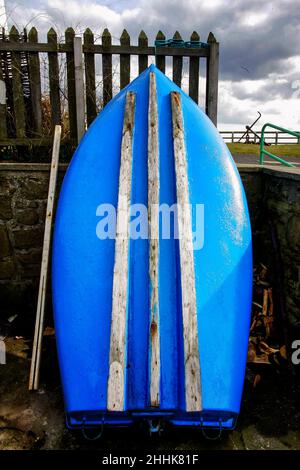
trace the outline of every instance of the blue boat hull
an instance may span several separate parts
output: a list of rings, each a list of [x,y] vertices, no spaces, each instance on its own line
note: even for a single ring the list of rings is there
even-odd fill
[[[194,102],[152,65],[107,105],[87,131],[72,160],[65,177],[59,199],[54,232],[52,281],[56,336],[68,427],[98,426],[104,424],[126,426],[141,418],[149,419],[160,418],[176,425],[206,426],[232,428],[239,412],[245,372],[249,330],[252,284],[252,254],[251,231],[246,199],[239,175],[230,153],[212,123]],[[159,157],[160,202],[171,206],[177,201],[170,95],[173,90],[180,93],[183,113],[190,205],[201,205],[204,226],[202,248],[194,250],[194,263],[199,353],[201,376],[202,410],[198,412],[187,412],[184,370],[185,364],[180,276],[179,241],[173,237],[159,240],[159,271],[158,275],[160,351],[160,405],[154,409],[149,402],[149,330],[150,326],[149,243],[145,238],[129,240],[128,305],[126,323],[126,361],[124,391],[124,410],[117,412],[110,411],[107,406],[115,251],[114,238],[101,240],[95,235],[100,218],[96,209],[102,204],[118,205],[118,195],[123,123],[126,95],[131,90],[136,97],[132,160],[132,180],[131,203],[148,205],[148,130],[149,78],[150,71],[156,75],[159,137]],[[192,225],[196,223],[192,215]]]

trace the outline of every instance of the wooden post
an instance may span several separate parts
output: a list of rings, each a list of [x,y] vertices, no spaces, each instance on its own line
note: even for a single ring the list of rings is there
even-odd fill
[[[57,52],[48,52],[49,72],[49,83],[50,93],[51,113],[51,117],[53,129],[55,128],[55,125],[60,124],[61,120],[60,90],[59,79],[59,73],[58,56]],[[48,43],[57,46],[57,35],[54,29],[52,27],[48,32],[47,37]]]
[[[17,138],[21,138],[21,139],[25,137],[25,113],[24,98],[22,82],[21,77],[21,61],[19,52],[12,52],[12,81],[13,97],[14,113],[16,133]],[[10,31],[9,38],[11,42],[18,43],[19,41],[19,33],[17,29],[13,26]]]
[[[125,407],[125,374],[126,366],[125,362],[126,334],[126,327],[128,303],[128,277],[130,276],[129,267],[129,241],[130,228],[129,224],[130,218],[130,209],[132,177],[133,128],[134,130],[135,108],[135,93],[129,92],[126,96],[126,104],[124,118],[121,149],[121,161],[119,183],[116,236],[115,243],[115,255],[113,285],[112,312],[110,343],[109,372],[107,395],[107,409],[110,411],[123,411]]]
[[[96,101],[95,76],[95,54],[86,52],[84,56],[85,56],[85,75],[86,97],[86,103],[87,123],[87,127],[91,124],[95,118],[97,114]],[[94,36],[92,31],[88,27],[84,33],[84,45],[89,46],[94,46]]]
[[[178,221],[179,249],[181,282],[184,354],[185,380],[185,387],[186,409],[189,412],[198,412],[202,410],[201,384],[199,350],[195,277],[193,244],[192,225],[189,198],[189,192],[187,170],[187,164],[183,118],[180,93],[172,92],[171,96],[174,152],[175,164]]]
[[[76,109],[77,131],[77,138],[78,144],[86,130],[85,123],[85,104],[84,81],[83,53],[82,48],[82,39],[78,36],[74,36],[74,61],[75,77]]]
[[[120,89],[122,89],[128,85],[130,81],[130,54],[120,54]],[[124,29],[120,39],[120,44],[124,46],[129,46],[130,44],[130,37],[127,31]]]
[[[0,64],[0,139],[4,139],[7,138],[7,123],[6,118],[7,118],[6,114],[7,110],[6,99],[6,85],[4,79],[3,81],[3,76],[2,72],[1,63]]]
[[[65,32],[65,43],[72,46],[72,52],[66,52],[67,72],[67,84],[68,108],[70,131],[70,137],[76,139],[77,139],[77,129],[76,106],[76,99],[75,80],[74,57],[74,41],[75,33],[73,28],[68,28]]]
[[[156,64],[157,68],[159,68],[164,74],[165,72],[165,56],[159,55],[161,56],[156,56]],[[161,32],[163,31],[160,31],[157,33],[156,40],[165,40],[165,35]]]
[[[141,74],[148,66],[148,56],[146,55],[140,55],[138,56],[139,66],[139,74]],[[141,31],[138,40],[138,44],[141,49],[144,47],[148,47],[148,39],[144,31]]]
[[[112,53],[102,53],[102,60],[103,82],[103,105],[105,106],[112,98]],[[111,35],[108,29],[106,28],[103,33],[102,38],[102,45],[109,48],[111,45]]]
[[[48,270],[50,250],[52,221],[57,177],[60,145],[61,133],[61,126],[56,126],[55,129],[52,156],[47,204],[46,213],[42,258],[40,279],[36,317],[35,329],[33,346],[31,364],[29,383],[29,390],[37,390],[39,386],[39,381],[41,357],[42,342],[44,326],[45,304],[47,284]]]
[[[159,194],[160,190],[159,177],[159,148],[157,94],[155,73],[151,72],[149,82],[149,99],[148,122],[148,215],[149,225],[148,229],[149,245],[149,266],[150,288],[150,332],[149,336],[150,352],[150,406],[157,407],[160,403],[160,342],[159,307]]]
[[[182,68],[183,60],[182,56],[173,56],[173,79],[174,83],[181,87],[182,73]],[[173,39],[178,40],[182,39],[180,33],[177,31],[176,31],[173,37]]]
[[[212,33],[209,33],[208,39],[207,41],[209,45],[210,49],[209,57],[207,61],[206,91],[206,113],[210,119],[211,119],[215,126],[217,126],[217,118],[218,96],[218,80],[219,58],[219,44]]]
[[[199,72],[200,58],[198,57],[190,57],[189,62],[189,95],[198,105],[199,95]],[[190,40],[193,41],[199,41],[200,39],[198,33],[194,31],[191,36]]]
[[[34,135],[38,136],[42,134],[42,121],[41,98],[41,88],[40,65],[39,54],[35,52],[31,52],[29,55],[29,75],[31,95],[31,104],[33,116],[33,128],[32,130]],[[29,43],[38,43],[38,34],[36,28],[32,27],[28,35],[28,39]]]

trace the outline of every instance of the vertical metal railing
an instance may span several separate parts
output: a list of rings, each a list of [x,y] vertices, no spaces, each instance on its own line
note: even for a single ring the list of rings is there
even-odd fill
[[[264,163],[264,156],[266,155],[275,160],[286,166],[290,167],[294,167],[295,165],[286,161],[286,160],[271,153],[264,149],[265,144],[264,140],[265,128],[270,127],[277,130],[294,136],[299,138],[300,134],[294,131],[291,131],[287,129],[270,123],[266,123],[262,128],[261,134],[260,149],[260,157],[259,162],[262,166]]]

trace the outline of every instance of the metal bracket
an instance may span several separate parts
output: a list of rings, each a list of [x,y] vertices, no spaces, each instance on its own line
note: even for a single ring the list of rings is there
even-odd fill
[[[149,427],[149,433],[151,437],[152,435],[153,434],[157,434],[160,436],[162,432],[162,424],[161,420],[160,420],[151,419],[147,420]]]
[[[83,420],[82,425],[82,429],[81,429],[83,437],[87,440],[90,441],[95,441],[101,438],[103,434],[104,430],[104,417],[102,417],[102,421],[101,425],[100,430],[95,436],[91,437],[86,434],[85,421],[86,423],[86,417],[84,417]]]
[[[166,39],[160,40],[162,39],[156,39],[155,42],[155,47],[164,47],[185,48],[210,48],[209,44],[201,41],[185,41],[181,39]]]

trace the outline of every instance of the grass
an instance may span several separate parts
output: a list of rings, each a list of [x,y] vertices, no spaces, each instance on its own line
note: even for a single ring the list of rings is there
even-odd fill
[[[266,150],[275,155],[284,157],[285,156],[300,157],[300,144],[290,144],[288,145],[277,145],[265,146]],[[234,143],[227,143],[228,146],[232,154],[250,154],[259,156],[259,149],[260,151],[259,145],[252,144]]]

